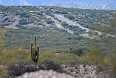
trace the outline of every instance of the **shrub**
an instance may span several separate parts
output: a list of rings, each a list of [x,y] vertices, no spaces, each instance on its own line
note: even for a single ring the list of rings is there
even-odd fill
[[[62,26],[67,27],[69,25],[65,22],[62,22],[61,24]]]
[[[60,64],[53,63],[55,62],[51,60],[46,60],[44,61],[40,63],[39,63],[38,67],[39,65],[39,71],[40,69],[45,70],[50,70],[50,69],[54,70],[58,72],[61,72],[62,74],[63,70]]]
[[[47,24],[53,24],[54,22],[55,21],[49,20],[45,20]]]
[[[105,70],[105,67],[102,65],[98,65],[97,64],[96,69],[98,72]]]
[[[37,14],[43,16],[43,13],[42,12],[38,12]]]
[[[64,15],[64,17],[66,17],[70,19],[70,20],[74,20],[76,18],[74,16],[70,15]]]
[[[27,20],[23,19],[19,21],[19,24],[24,25],[29,24],[29,22]]]
[[[31,16],[27,13],[25,12],[21,13],[20,12],[20,17],[23,18],[27,17],[27,18]]]
[[[7,70],[8,70],[8,76],[14,77],[17,76],[21,75],[26,72],[33,72],[37,70],[37,69],[32,66],[28,64],[19,63],[15,63],[15,64],[10,65]]]
[[[91,51],[91,49],[89,47],[85,46],[81,47],[77,48],[79,49],[74,49],[69,52],[70,53],[74,53],[75,55],[82,56],[89,55]]]
[[[37,25],[44,25],[42,23],[38,23]]]
[[[20,15],[20,12],[16,12],[16,15]]]
[[[61,14],[61,12],[59,11],[55,11],[56,14]]]
[[[6,22],[8,19],[9,18],[5,18],[3,22]]]
[[[68,14],[68,12],[66,11],[62,11],[62,14]]]
[[[5,14],[1,17],[3,17],[7,16],[7,14]]]

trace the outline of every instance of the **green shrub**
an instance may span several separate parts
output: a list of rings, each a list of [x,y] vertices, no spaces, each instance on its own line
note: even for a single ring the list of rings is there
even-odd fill
[[[69,25],[65,22],[62,22],[61,24],[62,26],[67,27]]]
[[[3,17],[7,16],[7,14],[5,14],[1,17]]]
[[[82,46],[84,47],[79,47],[78,49],[74,49],[69,52],[70,53],[72,53],[78,56],[82,56],[89,55],[91,51],[92,50],[88,47],[86,46]]]
[[[37,25],[44,25],[42,23],[38,23]]]
[[[70,19],[70,20],[74,20],[76,18],[74,16],[70,15],[64,15],[64,17],[66,17]]]
[[[60,13],[64,14],[68,14],[68,12],[67,11],[63,11]]]
[[[54,17],[56,16],[52,14],[48,14],[50,15],[49,16]]]
[[[8,75],[9,77],[13,77],[21,75],[24,73],[29,72],[33,72],[37,70],[37,69],[32,66],[29,64],[17,63],[15,63],[9,66],[8,67],[7,71],[8,69]]]
[[[61,14],[63,12],[57,11],[54,12],[57,14]]]
[[[16,15],[20,15],[20,12],[16,12]]]
[[[23,18],[27,17],[27,18],[31,16],[27,13],[25,12],[21,13],[20,12],[20,17]]]
[[[30,23],[28,22],[24,19],[20,20],[19,23],[21,25],[25,25]]]
[[[9,21],[8,20],[9,18],[5,18],[3,22]]]
[[[55,22],[51,20],[45,20],[47,24],[51,24]]]
[[[60,64],[56,64],[54,61],[50,60],[46,60],[44,61],[40,63],[39,63],[38,67],[40,71],[40,69],[45,70],[50,70],[51,69],[61,73],[63,72],[63,70]]]
[[[43,13],[42,12],[38,12],[37,14],[43,16]]]

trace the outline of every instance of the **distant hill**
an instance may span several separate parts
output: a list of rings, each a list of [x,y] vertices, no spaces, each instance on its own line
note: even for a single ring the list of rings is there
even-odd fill
[[[96,9],[109,10],[116,10],[116,2],[106,1],[90,2],[75,2],[61,1],[56,1],[52,2],[46,5],[49,6],[56,6],[61,7],[74,8],[87,9]]]
[[[99,1],[101,2],[97,2],[95,1],[97,0],[5,0],[0,0],[0,5],[8,5],[6,6],[10,5],[11,7],[11,5],[15,6],[19,5],[18,6],[30,5],[35,6],[47,5],[48,6],[55,6],[66,7],[71,8],[69,7],[74,8],[89,9],[104,9],[108,10],[106,9],[111,10],[115,10],[116,8],[116,0],[99,0],[96,1]],[[106,1],[110,1],[108,2],[106,2]],[[103,1],[104,1],[105,1],[104,3]],[[113,1],[115,2],[112,2]]]

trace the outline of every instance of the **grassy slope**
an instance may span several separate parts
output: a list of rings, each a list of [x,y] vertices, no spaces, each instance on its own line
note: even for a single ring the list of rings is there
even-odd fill
[[[39,28],[39,27],[31,28],[31,29],[17,29],[17,30],[13,30],[13,29],[11,29],[6,32],[6,39],[9,39],[10,42],[6,45],[7,48],[18,48],[21,47],[25,49],[30,49],[30,43],[32,41],[34,42],[33,40],[34,40],[34,35],[37,35],[37,44],[39,44],[40,45],[41,50],[44,50],[45,49],[45,50],[53,49],[53,50],[56,50],[56,49],[66,49],[66,48],[69,48],[73,46],[76,48],[84,44],[85,43],[81,44],[83,42],[85,41],[86,44],[86,41],[85,40],[87,39],[85,38],[85,40],[84,39],[83,37],[81,37],[82,38],[82,40],[80,39],[80,40],[77,39],[81,36],[75,36],[75,35],[68,34],[67,32],[57,28],[56,27],[53,29],[52,30],[48,30],[46,28]],[[78,45],[78,44],[81,44],[81,45]],[[83,39],[84,41],[82,41]],[[29,39],[28,39],[29,36]],[[73,38],[71,39],[71,38]],[[9,45],[9,46],[8,46]]]

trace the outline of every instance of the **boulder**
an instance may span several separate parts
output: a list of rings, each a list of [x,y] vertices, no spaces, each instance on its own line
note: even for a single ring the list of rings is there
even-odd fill
[[[51,70],[41,70],[39,71],[27,73],[24,73],[23,75],[16,77],[19,78],[74,78],[74,77],[64,73],[59,73],[55,71]]]

